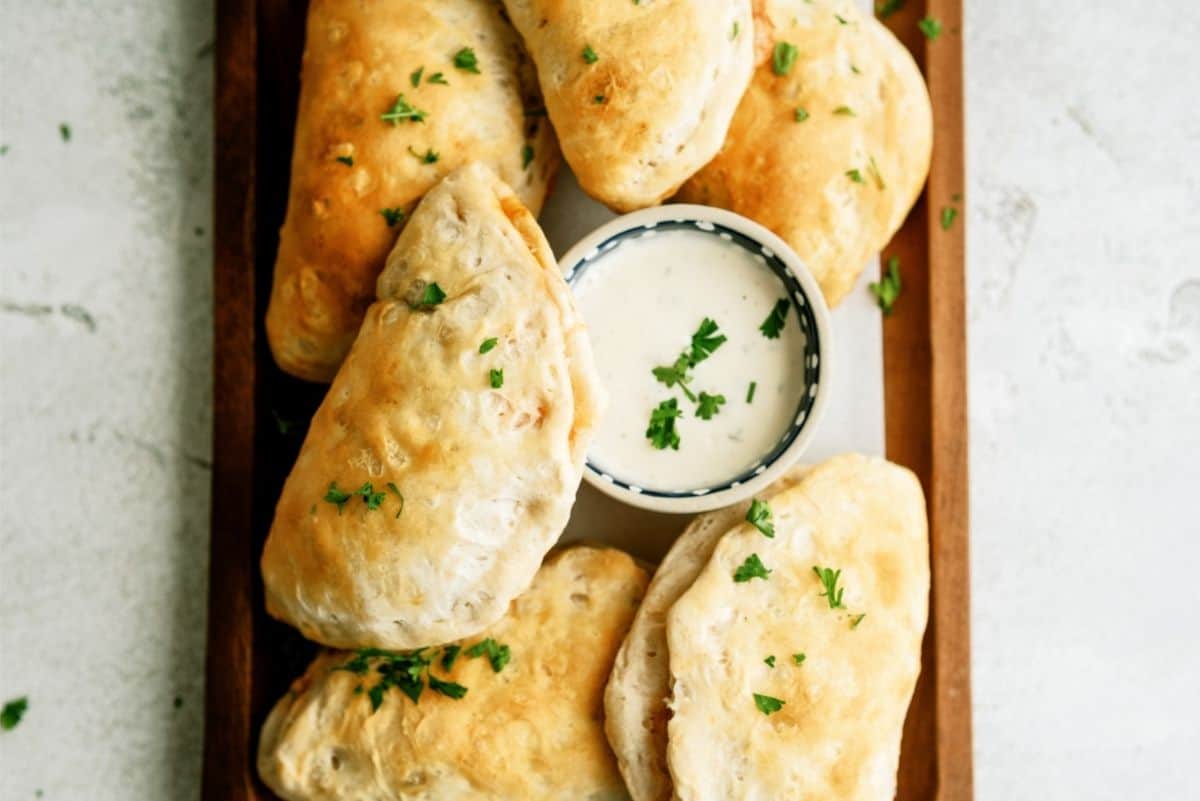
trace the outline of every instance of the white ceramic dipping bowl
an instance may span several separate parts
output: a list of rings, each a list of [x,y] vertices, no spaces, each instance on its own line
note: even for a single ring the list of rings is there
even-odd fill
[[[594,463],[589,453],[583,478],[602,493],[636,507],[664,513],[697,513],[737,503],[760,492],[794,465],[808,447],[828,400],[830,380],[831,327],[828,310],[819,286],[801,259],[782,239],[754,221],[725,210],[700,205],[674,204],[651,208],[623,215],[596,229],[572,247],[558,263],[573,288],[588,270],[600,268],[607,253],[630,240],[664,231],[687,229],[718,238],[747,250],[763,268],[771,270],[786,291],[793,311],[804,335],[802,391],[795,398],[795,411],[790,423],[770,449],[749,466],[729,468],[734,473],[722,481],[685,489],[663,490],[641,485]],[[621,387],[607,387],[610,395],[621,391]],[[654,324],[650,321],[631,321],[631,324]]]

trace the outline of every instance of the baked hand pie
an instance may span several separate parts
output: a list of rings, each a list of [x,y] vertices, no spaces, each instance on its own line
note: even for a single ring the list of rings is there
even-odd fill
[[[416,801],[625,801],[628,797],[602,729],[602,692],[613,658],[645,588],[647,575],[627,554],[608,548],[574,547],[550,555],[527,591],[513,602],[506,616],[476,637],[418,653],[328,652],[318,658],[270,713],[259,740],[259,775],[284,801]]]
[[[753,502],[746,501],[696,516],[677,539],[658,567],[617,657],[605,693],[605,728],[621,771],[634,801],[672,801],[674,795],[667,762],[667,727],[670,716],[667,706],[671,682],[666,626],[666,618],[675,601],[690,587],[709,560],[721,537],[744,521]],[[798,483],[809,468],[801,465],[763,491],[762,496],[769,498]]]
[[[261,561],[268,612],[298,628],[308,638],[333,647],[407,649],[449,642],[475,634],[496,622],[526,587],[565,526],[581,478],[584,456],[601,408],[601,394],[583,321],[535,219],[509,187],[477,162],[456,170],[425,196],[402,233],[378,282],[378,300],[367,310],[361,331],[315,415],[281,495]]]
[[[497,173],[536,216],[560,159],[553,133],[543,117],[534,69],[498,5],[490,0],[369,0],[312,0],[309,6],[287,211],[282,227],[266,324],[268,342],[277,363],[285,372],[310,381],[329,382],[351,346],[374,295],[375,282],[406,218],[420,198],[445,175],[469,161],[481,161]]]
[[[655,0],[651,2],[576,0],[503,0],[511,21],[522,37],[535,64],[546,107],[566,159],[582,187],[590,195],[617,211],[628,211],[660,203],[718,152],[739,100],[753,73],[754,40],[750,0]]]
[[[926,624],[929,586],[928,538],[924,496],[913,473],[877,457],[839,456],[813,468],[793,487],[771,497],[757,515],[758,525],[744,521],[721,537],[705,567],[669,610],[666,627],[672,688],[669,709],[667,760],[679,801],[749,801],[753,799],[836,798],[848,801],[889,801],[894,798],[903,725],[920,667],[921,643]]]
[[[929,169],[932,146],[932,106],[921,74],[907,49],[881,24],[848,0],[765,0],[765,11],[756,21],[759,35],[772,43],[772,55],[758,69],[737,110],[720,153],[680,188],[676,200],[720,206],[759,221],[789,243],[817,278],[829,306],[835,306],[850,292],[870,258],[888,243],[919,196]]]

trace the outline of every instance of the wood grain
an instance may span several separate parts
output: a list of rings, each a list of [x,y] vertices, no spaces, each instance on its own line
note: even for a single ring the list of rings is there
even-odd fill
[[[939,750],[938,797],[950,801],[973,796],[973,764],[970,677],[969,499],[967,393],[965,216],[960,209],[957,221],[947,232],[941,228],[939,211],[957,195],[965,202],[965,154],[961,0],[929,0],[928,14],[941,21],[947,34],[926,46],[925,62],[934,109],[935,130],[941,138],[940,152],[933,165],[927,191],[930,202],[925,226],[934,244],[930,249],[930,314],[931,362],[932,474],[929,486],[935,616],[938,628],[934,649],[938,680],[936,727]]]
[[[214,253],[214,419],[210,589],[206,662],[205,745],[202,794],[205,799],[255,799],[253,773],[247,760],[255,738],[251,680],[255,661],[255,608],[256,554],[251,536],[254,502],[254,414],[258,376],[255,315],[254,195],[256,115],[234,110],[256,108],[256,46],[253,4],[244,0],[220,0],[218,6],[217,85],[215,132]]]
[[[935,142],[931,172],[925,194],[883,256],[900,258],[904,289],[893,316],[884,321],[884,349],[886,441],[888,457],[915,470],[927,491],[931,535],[931,613],[922,656],[922,672],[905,725],[897,798],[901,801],[966,801],[973,797],[970,683],[965,277],[965,187],[962,64],[962,0],[932,0],[909,4],[885,21],[916,57],[925,74],[933,103]],[[942,22],[943,33],[931,42],[922,35],[916,23],[927,16]],[[956,206],[959,215],[949,230],[942,230],[941,209]]]
[[[291,379],[273,366],[261,327],[286,196],[306,4],[297,0],[218,0],[214,273],[215,366],[213,498],[203,801],[276,801],[257,779],[254,764],[258,730],[267,710],[305,666],[315,649],[289,628],[267,618],[263,609],[258,559],[279,490],[300,445],[304,424],[320,401],[323,388]],[[923,671],[905,726],[897,795],[901,801],[969,801],[972,795],[967,524],[966,360],[964,294],[964,214],[948,233],[939,226],[939,209],[964,188],[961,53],[961,0],[911,2],[886,21],[914,53],[927,76],[935,109],[935,158],[926,194],[884,255],[901,257],[905,291],[883,329],[888,456],[918,472],[929,496],[933,585],[930,623],[924,643]],[[936,42],[925,42],[915,24],[926,13],[942,21],[945,31]]]

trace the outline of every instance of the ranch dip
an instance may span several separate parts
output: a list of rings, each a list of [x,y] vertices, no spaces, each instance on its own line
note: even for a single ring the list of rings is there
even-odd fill
[[[805,388],[803,369],[805,338],[784,284],[761,256],[719,234],[690,229],[653,230],[627,238],[589,262],[573,284],[579,307],[587,323],[598,368],[609,395],[609,407],[588,457],[597,470],[640,488],[664,491],[694,491],[724,484],[753,468],[777,446],[796,416]],[[787,305],[780,324],[780,306]]]

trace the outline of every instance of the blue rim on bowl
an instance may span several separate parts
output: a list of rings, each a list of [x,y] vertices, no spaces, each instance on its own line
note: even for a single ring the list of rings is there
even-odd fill
[[[685,490],[664,490],[641,487],[595,465],[589,457],[584,468],[584,479],[603,493],[631,505],[660,512],[694,513],[722,507],[744,500],[781,477],[797,461],[810,442],[827,401],[829,382],[830,325],[828,310],[818,284],[797,254],[775,234],[749,219],[723,209],[691,204],[668,204],[623,215],[596,229],[571,248],[558,263],[571,286],[597,261],[624,241],[659,231],[693,229],[713,235],[742,247],[775,273],[788,292],[805,338],[803,361],[804,389],[791,424],[769,452],[736,476],[713,485]]]

